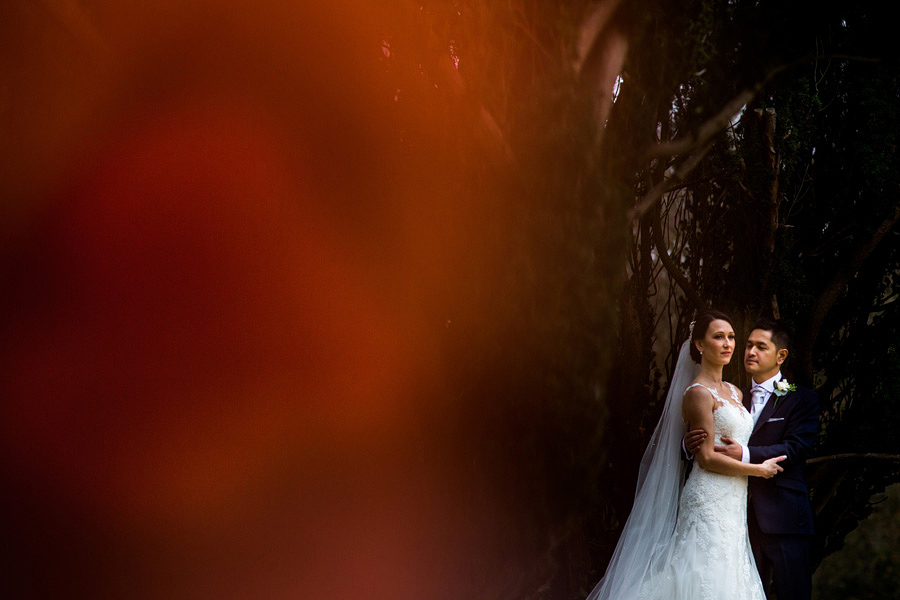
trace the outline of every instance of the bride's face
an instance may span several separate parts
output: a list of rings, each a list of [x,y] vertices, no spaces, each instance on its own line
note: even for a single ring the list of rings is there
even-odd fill
[[[709,325],[703,340],[697,340],[698,348],[702,353],[702,359],[716,365],[725,365],[729,363],[735,349],[735,335],[732,327],[727,321],[721,320],[713,320]]]

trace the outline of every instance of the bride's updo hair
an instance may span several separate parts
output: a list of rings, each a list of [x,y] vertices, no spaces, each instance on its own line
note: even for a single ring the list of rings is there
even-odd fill
[[[701,355],[695,344],[695,340],[703,340],[711,322],[715,320],[722,320],[727,322],[734,328],[733,322],[729,316],[719,311],[710,309],[698,315],[693,325],[690,338],[690,354],[695,363],[701,363]]]

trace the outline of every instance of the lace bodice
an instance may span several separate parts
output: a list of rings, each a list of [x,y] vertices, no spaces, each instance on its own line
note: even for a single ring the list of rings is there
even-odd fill
[[[731,394],[730,400],[721,397],[716,389],[695,383],[688,387],[685,391],[695,387],[701,387],[711,393],[715,399],[717,404],[713,414],[714,418],[714,441],[716,445],[721,445],[721,437],[729,437],[742,445],[747,445],[753,428],[753,421],[748,411],[741,405],[737,390],[733,384],[728,384]]]
[[[640,600],[718,600],[724,598],[731,600],[765,600],[750,548],[747,530],[747,477],[726,475],[705,470],[695,463],[680,497],[677,521],[670,553],[652,572],[639,594]],[[748,411],[740,404],[736,388],[730,384],[731,399],[722,398],[715,389],[695,383],[686,389],[699,386],[709,391],[717,401],[713,412],[715,444],[720,445],[722,437],[729,437],[745,446],[752,432],[753,422]]]

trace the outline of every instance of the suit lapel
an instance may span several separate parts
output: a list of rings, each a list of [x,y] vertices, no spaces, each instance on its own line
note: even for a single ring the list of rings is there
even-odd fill
[[[788,392],[780,397],[773,391],[762,410],[756,423],[754,426],[751,436],[756,433],[759,429],[767,420],[771,418],[775,411],[777,405],[785,402],[792,392]],[[784,378],[782,375],[782,381]]]

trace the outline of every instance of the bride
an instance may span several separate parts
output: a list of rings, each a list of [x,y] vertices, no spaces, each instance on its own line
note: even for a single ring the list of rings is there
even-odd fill
[[[766,600],[749,543],[747,523],[747,476],[770,478],[783,470],[777,463],[786,457],[774,457],[760,464],[743,463],[713,450],[724,436],[747,445],[754,423],[741,402],[741,393],[731,384],[722,380],[722,370],[735,352],[735,336],[730,318],[719,311],[707,311],[692,322],[690,339],[682,345],[662,415],[641,462],[634,505],[603,579],[586,600]],[[688,423],[691,429],[703,428],[708,434],[696,456],[695,465],[682,489],[684,466],[681,456],[681,441]]]

